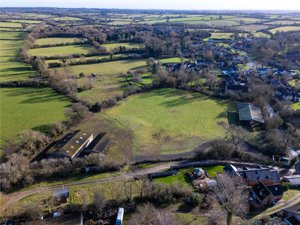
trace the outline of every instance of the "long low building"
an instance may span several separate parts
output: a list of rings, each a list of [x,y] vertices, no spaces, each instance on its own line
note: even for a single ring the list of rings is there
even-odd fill
[[[48,158],[60,158],[67,157],[71,159],[77,157],[81,154],[83,150],[88,150],[89,154],[91,152],[98,152],[102,149],[103,149],[108,145],[109,141],[108,137],[107,137],[106,133],[101,133],[97,135],[96,134],[96,139],[93,133],[84,131],[76,130],[76,131],[66,134],[62,139],[58,141],[48,150],[47,155]]]

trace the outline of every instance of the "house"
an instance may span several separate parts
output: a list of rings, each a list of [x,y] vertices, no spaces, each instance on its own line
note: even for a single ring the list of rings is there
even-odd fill
[[[300,175],[292,175],[290,176],[284,176],[282,179],[282,181],[287,182],[292,186],[290,187],[300,187]]]
[[[58,141],[47,153],[47,156],[51,158],[51,157],[58,158],[67,157],[71,159],[72,159],[78,156],[82,151],[85,148],[94,140],[94,136],[93,133],[85,132],[81,132],[78,130],[64,136],[62,140]]]
[[[246,126],[250,125],[254,130],[255,128],[262,129],[264,126],[265,122],[260,108],[253,105],[254,104],[248,103],[238,103],[237,108],[239,117],[239,121],[241,125],[246,125]]]
[[[259,182],[259,183],[253,186],[251,190],[251,198],[255,201],[262,206],[266,206],[273,205],[282,198],[283,194],[282,188],[281,188],[280,184],[266,186],[261,182]]]
[[[227,164],[224,168],[224,171],[230,174],[232,174],[241,177],[245,182],[248,186],[253,186],[259,183],[263,183],[265,185],[270,185],[279,184],[280,182],[280,177],[277,171],[269,169],[270,168],[264,168],[260,166],[256,168],[249,168],[245,167],[241,169],[237,168],[231,164]]]
[[[205,177],[205,173],[202,168],[195,168],[193,172],[193,176],[197,178],[204,177]]]
[[[284,220],[287,225],[299,225],[300,223],[300,204],[298,204],[289,208],[287,208],[283,210],[285,215],[285,220]]]

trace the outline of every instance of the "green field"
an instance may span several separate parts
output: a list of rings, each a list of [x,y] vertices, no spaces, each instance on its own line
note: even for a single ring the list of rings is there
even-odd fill
[[[25,79],[29,78],[30,76],[34,75],[34,71],[31,70],[31,66],[17,61],[17,56],[19,49],[23,43],[24,33],[20,32],[7,32],[1,31],[0,34],[0,42],[1,40],[0,49],[0,81],[22,80]]]
[[[43,21],[35,20],[10,20],[10,22],[20,23],[31,24],[38,24],[42,22]]]
[[[56,47],[38,48],[30,49],[28,52],[28,54],[35,56],[50,56],[61,55],[80,54],[87,54],[92,48],[92,46],[85,44],[81,45],[76,45],[62,46]]]
[[[107,99],[118,94],[122,94],[124,90],[122,87],[126,82],[126,80],[132,82],[131,78],[129,80],[119,74],[124,74],[128,71],[138,68],[144,67],[146,64],[145,60],[121,60],[119,61],[107,62],[103,63],[72,66],[70,67],[73,73],[77,75],[82,72],[87,75],[95,73],[97,77],[92,80],[93,88],[90,90],[79,93],[78,96],[82,99],[87,101],[92,102],[102,101]],[[141,75],[143,84],[148,84],[152,83],[151,73],[146,73]],[[162,62],[160,63],[180,62],[180,58],[167,58],[160,60]]]
[[[6,27],[17,28],[21,28],[22,26],[22,24],[20,23],[6,22],[0,22],[0,27]]]
[[[2,137],[11,137],[15,135],[19,132],[25,129],[36,129],[41,130],[45,129],[45,126],[55,122],[60,121],[64,119],[64,112],[65,108],[70,104],[69,100],[48,88],[0,88],[1,123],[0,132]]]
[[[68,63],[72,63],[82,61],[80,62],[85,62],[89,60],[98,60],[105,59],[109,60],[110,59],[110,55],[105,55],[101,56],[98,56],[84,57],[68,59],[64,59],[64,60],[68,65]],[[63,60],[59,59],[55,59],[51,60],[45,60],[45,61],[47,64],[52,63],[63,63]],[[126,54],[114,54],[113,56],[113,60],[115,58],[126,58],[129,56]]]
[[[72,17],[55,17],[57,18],[52,18],[53,20],[58,21],[73,21],[82,20],[80,18]]]
[[[296,31],[300,31],[300,26],[282,26],[284,27],[279,27],[268,30],[274,34],[277,32],[281,32]]]
[[[231,107],[231,103],[227,101],[216,99],[212,99],[196,93],[192,94],[183,91],[172,89],[161,89],[130,97],[112,109],[107,110],[104,114],[105,118],[115,121],[123,127],[131,130],[134,134],[134,144],[136,153],[142,153],[146,154],[155,152],[158,153],[171,153],[185,151],[192,149],[202,142],[223,136],[227,125],[227,109]]]
[[[292,104],[292,108],[296,110],[300,110],[300,102]]]
[[[83,40],[79,38],[65,38],[59,37],[57,38],[47,38],[37,39],[35,42],[36,45],[42,46],[47,45],[51,45],[67,43],[70,43],[79,42]]]
[[[109,51],[116,49],[114,48],[124,47],[129,49],[132,48],[137,48],[142,47],[142,45],[131,43],[115,43],[111,44],[105,44],[101,46],[105,47],[107,50],[111,50]]]

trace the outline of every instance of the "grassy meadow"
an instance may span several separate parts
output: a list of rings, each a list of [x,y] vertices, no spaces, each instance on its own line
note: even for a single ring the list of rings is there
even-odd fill
[[[36,56],[50,56],[61,55],[80,54],[87,54],[92,48],[93,47],[87,44],[83,44],[81,45],[72,45],[55,47],[39,48],[30,49],[28,52],[29,55]]]
[[[0,130],[1,136],[7,138],[11,137],[15,135],[19,132],[25,129],[35,129],[43,131],[47,125],[65,119],[64,115],[64,111],[66,107],[70,105],[70,103],[68,99],[58,94],[49,88],[0,88],[0,95],[1,123]]]
[[[105,47],[108,50],[112,51],[113,50],[116,48],[122,47],[129,48],[137,48],[142,47],[142,45],[131,43],[115,43],[111,44],[105,44],[101,46]]]
[[[20,23],[6,22],[0,22],[0,27],[4,27],[15,28],[21,28],[22,26],[22,24]]]
[[[1,40],[0,49],[0,80],[1,82],[6,81],[17,80],[21,80],[29,78],[29,77],[34,75],[35,72],[31,70],[31,66],[27,64],[23,63],[17,61],[17,56],[19,49],[23,43],[23,39],[25,34],[21,32],[10,32],[0,31],[0,42]]]
[[[111,120],[132,131],[134,135],[134,142],[136,153],[144,154],[155,153],[171,153],[184,151],[192,149],[203,142],[224,135],[227,124],[227,111],[231,104],[230,102],[222,100],[209,98],[200,94],[191,94],[180,90],[170,89],[161,89],[130,97],[113,108],[106,111],[104,114],[105,119]]]
[[[39,46],[52,45],[59,44],[70,43],[79,42],[83,40],[79,38],[68,38],[58,37],[56,38],[45,38],[37,39],[34,44],[38,45]]]
[[[281,26],[283,27],[279,27],[268,30],[274,34],[277,32],[283,32],[296,31],[300,31],[300,26]]]

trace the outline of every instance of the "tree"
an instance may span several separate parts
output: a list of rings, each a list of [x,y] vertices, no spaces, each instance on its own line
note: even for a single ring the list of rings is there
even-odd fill
[[[99,189],[95,189],[97,190],[94,190],[94,199],[92,205],[94,208],[96,212],[100,214],[102,211],[102,210],[106,205],[106,200],[102,193],[103,192]]]
[[[30,130],[25,130],[20,133],[14,138],[10,140],[9,140],[4,149],[6,154],[8,155],[15,152],[15,153],[19,153],[29,158],[30,158],[45,147],[49,142],[50,141],[48,137],[45,134],[38,131]]]
[[[80,122],[86,118],[90,115],[90,113],[87,107],[80,103],[73,103],[72,106],[65,111],[65,114],[71,124],[72,125],[76,124]]]
[[[218,175],[216,179],[217,183],[217,184],[214,188],[214,192],[223,209],[226,211],[227,215],[227,225],[229,225],[232,223],[232,219],[233,215],[239,216],[240,217],[244,217],[246,213],[248,210],[248,202],[247,204],[249,194],[246,187],[240,177],[232,177],[226,174],[221,174],[223,175]]]
[[[237,151],[239,150],[239,146],[244,140],[244,139],[246,136],[247,135],[246,130],[241,127],[236,126],[231,124],[226,134],[226,139],[232,143],[234,147],[234,150]]]
[[[138,208],[137,213],[133,214],[127,223],[130,225],[178,225],[173,215],[169,213],[160,211],[158,210],[153,206],[149,204],[146,204]]]
[[[28,202],[23,205],[24,211],[22,215],[23,217],[27,219],[32,220],[40,219],[42,215],[42,205],[38,202]]]

